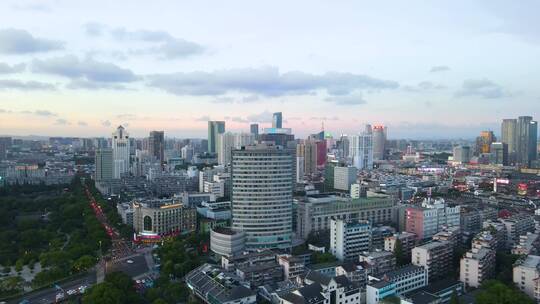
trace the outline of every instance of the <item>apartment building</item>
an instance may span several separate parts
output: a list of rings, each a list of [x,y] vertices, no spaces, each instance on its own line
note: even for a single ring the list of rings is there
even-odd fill
[[[338,219],[331,219],[330,228],[330,251],[339,261],[350,260],[356,260],[361,253],[370,249],[371,243],[371,225],[369,221],[354,221],[348,222]]]
[[[392,295],[401,295],[427,286],[428,282],[428,272],[424,267],[411,265],[408,265],[390,272],[378,278],[370,276],[371,280],[366,287],[366,304],[374,304],[378,303],[385,298]]]
[[[385,238],[384,243],[384,251],[394,252],[397,240],[401,241],[402,252],[405,257],[410,258],[412,250],[416,245],[417,241],[416,236],[414,233],[405,232],[401,232]]]
[[[488,231],[483,231],[476,235],[472,242],[472,248],[461,258],[460,265],[460,281],[464,283],[468,287],[478,288],[481,284],[494,275],[496,260],[497,239]]]
[[[525,235],[521,235],[519,239],[519,243],[515,245],[511,250],[512,254],[521,255],[536,255],[540,253],[540,234],[536,233],[527,232]]]
[[[425,267],[429,274],[429,280],[434,281],[440,278],[444,278],[449,272],[452,261],[453,253],[453,248],[451,243],[447,241],[435,241],[413,248],[412,253],[412,264]]]
[[[359,257],[359,261],[366,267],[367,271],[370,275],[375,276],[382,275],[395,269],[396,267],[396,259],[392,252],[377,250],[376,251],[366,252],[362,253]]]
[[[460,226],[460,206],[448,206],[443,200],[439,200],[432,203],[430,202],[424,202],[421,207],[417,206],[408,207],[406,210],[405,230],[408,232],[416,234],[418,239],[421,240],[430,239],[435,234],[440,231],[445,227]]]
[[[527,214],[517,214],[505,219],[499,219],[499,221],[505,225],[507,235],[506,238],[506,244],[507,248],[511,248],[515,245],[519,243],[521,235],[524,235],[528,232],[535,232],[534,216]]]
[[[528,255],[530,256],[523,257],[516,262],[513,271],[513,281],[516,286],[530,297],[534,299],[538,302],[540,301],[540,256],[532,255]]]

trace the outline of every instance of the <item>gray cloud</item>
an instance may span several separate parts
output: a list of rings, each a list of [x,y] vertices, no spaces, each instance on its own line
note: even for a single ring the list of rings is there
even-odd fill
[[[246,117],[246,120],[252,122],[264,123],[268,123],[272,122],[272,117],[273,113],[270,112],[266,110],[258,114],[253,114]]]
[[[35,81],[24,81],[8,79],[2,79],[0,82],[0,90],[4,90],[9,89],[26,91],[47,90],[54,90],[57,88],[53,85],[48,83],[39,82]]]
[[[221,70],[212,73],[206,72],[198,72],[148,75],[148,85],[154,87],[162,89],[172,94],[181,95],[221,95],[231,92],[241,92],[271,96],[315,94],[316,90],[325,90],[332,95],[346,95],[356,90],[367,89],[376,89],[376,90],[397,88],[399,84],[394,81],[382,80],[363,75],[348,73],[329,72],[321,75],[315,75],[297,71],[282,73],[275,67],[254,69],[252,68],[242,69]]]
[[[61,118],[60,118],[56,120],[55,123],[57,125],[70,125],[71,123],[65,119]]]
[[[258,95],[247,95],[249,96],[245,96],[242,98],[242,102],[247,103],[259,101],[260,99]]]
[[[217,103],[231,103],[235,102],[235,99],[231,97],[223,96],[225,97],[220,97],[216,98],[210,102]]]
[[[101,121],[101,125],[105,127],[109,127],[111,126],[111,122],[108,120],[103,120],[105,121]]]
[[[41,52],[45,52],[62,49],[63,47],[63,42],[33,37],[28,31],[10,28],[0,30],[0,53],[9,54],[24,54]]]
[[[77,124],[78,126],[85,127],[89,125],[85,122],[83,121],[78,121]]]
[[[1,63],[0,61],[0,74],[18,73],[24,71],[26,67],[26,64],[22,63],[13,65],[11,66],[5,63]]]
[[[159,58],[162,59],[177,59],[187,57],[189,56],[202,54],[205,50],[205,48],[199,44],[182,39],[174,39],[167,42],[156,48],[150,50],[161,54]]]
[[[325,98],[325,101],[334,103],[337,105],[358,105],[365,104],[367,103],[360,94],[355,94],[357,95],[338,96],[334,96]]]
[[[199,117],[194,120],[196,121],[207,121],[211,120],[210,116],[206,115]]]
[[[476,96],[482,97],[488,99],[496,99],[506,97],[510,95],[509,93],[505,91],[503,87],[489,80],[484,78],[485,79],[473,79],[465,80],[462,86],[462,89],[453,94],[457,97]]]
[[[58,115],[54,113],[47,110],[37,110],[32,113],[39,116],[47,116],[45,117],[54,116]]]
[[[177,38],[164,31],[143,30],[129,31],[124,28],[117,28],[110,31],[112,37],[118,40],[139,41],[154,43],[159,43],[160,45],[156,47],[152,47],[133,51],[134,54],[159,54],[159,59],[174,59],[183,58],[188,56],[200,54],[204,52],[205,48],[197,43],[185,40],[186,39]]]
[[[430,81],[422,81],[415,85],[407,85],[402,87],[403,90],[411,92],[418,92],[428,90],[439,90],[444,89],[447,87],[445,85],[439,84],[434,83]]]
[[[234,117],[229,116],[225,116],[223,120],[230,121],[241,123],[245,123],[249,122],[249,121],[239,116],[232,116]]]
[[[79,89],[98,90],[102,89],[109,90],[114,90],[118,91],[125,90],[129,90],[128,88],[123,85],[113,83],[103,82],[90,81],[82,79],[75,79],[70,82],[65,86],[69,89]]]
[[[34,60],[32,66],[33,71],[39,73],[44,73],[62,76],[72,79],[79,79],[86,80],[91,82],[106,83],[131,82],[137,80],[138,78],[131,70],[123,68],[111,63],[102,62],[89,58],[80,61],[76,56],[64,56],[42,60]],[[88,84],[81,85],[79,82],[79,86],[90,85]]]
[[[448,71],[451,69],[447,66],[441,65],[439,66],[433,66],[430,70],[431,73],[441,72]]]
[[[329,117],[323,116],[319,117],[312,117],[308,118],[311,120],[326,121],[336,121],[340,119],[336,116]]]
[[[44,117],[55,117],[58,115],[57,114],[47,110],[39,110],[29,111],[31,110],[16,111],[0,109],[0,113],[15,114],[19,114],[32,115]]]
[[[36,2],[37,3],[18,4],[12,5],[11,8],[17,10],[21,11],[40,12],[50,12],[51,8],[48,6],[42,3]]]
[[[125,28],[110,28],[105,25],[98,23],[86,23],[83,27],[87,35],[96,37],[107,33],[116,41],[133,41],[153,44],[153,46],[130,50],[129,53],[135,55],[157,55],[159,59],[170,60],[183,58],[194,55],[198,55],[204,53],[205,47],[197,43],[180,38],[175,37],[166,31],[144,30],[136,30],[132,31]]]
[[[83,27],[84,30],[87,35],[96,37],[98,36],[102,36],[106,30],[106,26],[102,24],[94,22],[91,22],[84,24]]]

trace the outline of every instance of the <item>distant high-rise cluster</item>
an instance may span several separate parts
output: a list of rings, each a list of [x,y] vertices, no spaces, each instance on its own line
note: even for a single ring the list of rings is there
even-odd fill
[[[537,160],[538,130],[538,123],[530,116],[521,116],[516,119],[504,119],[501,126],[501,142],[507,146],[509,162],[519,164],[525,166],[531,166],[533,161]]]
[[[373,169],[373,136],[372,129],[370,125],[366,125],[365,130],[361,133],[349,136],[349,156],[352,160],[353,166],[360,170],[369,169]]]
[[[116,130],[112,135],[112,139],[111,143],[113,156],[113,177],[118,180],[122,175],[128,173],[130,169],[130,145],[129,134],[125,130],[124,126],[119,126]]]
[[[208,124],[208,152],[211,153],[216,153],[217,151],[217,142],[219,134],[223,134],[225,131],[225,122],[223,121],[209,121]]]
[[[149,135],[148,142],[148,150],[150,155],[155,157],[160,163],[164,163],[165,161],[164,152],[165,148],[165,144],[164,131],[151,131]]]

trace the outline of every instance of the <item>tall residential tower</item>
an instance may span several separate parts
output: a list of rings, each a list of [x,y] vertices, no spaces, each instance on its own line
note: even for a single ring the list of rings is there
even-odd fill
[[[112,135],[112,140],[113,166],[113,177],[118,180],[123,175],[129,172],[130,168],[130,145],[129,134],[125,131],[124,127],[120,125]]]
[[[269,144],[255,144],[257,145],[246,146],[232,151],[232,164],[231,168],[232,184],[232,226],[233,230],[246,232],[246,247],[251,250],[271,248],[287,249],[291,247],[292,225],[293,182],[294,164],[295,166],[294,155],[289,149]]]
[[[225,122],[223,121],[208,121],[208,152],[211,153],[216,153],[217,151],[217,142],[219,134],[223,134],[225,131]]]

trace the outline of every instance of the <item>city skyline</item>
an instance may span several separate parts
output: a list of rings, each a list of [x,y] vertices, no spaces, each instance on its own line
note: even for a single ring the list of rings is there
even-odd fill
[[[533,85],[540,80],[537,57],[540,38],[538,21],[534,13],[539,5],[533,2],[516,4],[496,1],[477,3],[460,1],[449,4],[383,4],[347,2],[340,6],[328,7],[321,2],[297,2],[283,12],[280,5],[254,4],[240,1],[226,4],[212,3],[213,11],[208,10],[209,3],[173,4],[162,1],[151,7],[132,6],[122,15],[113,13],[125,9],[127,2],[75,4],[65,1],[5,1],[0,6],[0,15],[7,25],[0,28],[0,129],[1,135],[80,136],[90,137],[107,136],[117,125],[124,125],[133,137],[144,137],[152,130],[163,130],[170,137],[206,137],[208,120],[227,121],[227,130],[248,132],[250,123],[259,123],[261,129],[271,126],[273,112],[283,112],[283,124],[300,137],[319,131],[324,121],[325,129],[335,134],[358,134],[366,123],[388,126],[388,138],[435,139],[474,138],[483,130],[492,130],[499,136],[501,119],[528,115],[538,117],[540,90]]]

